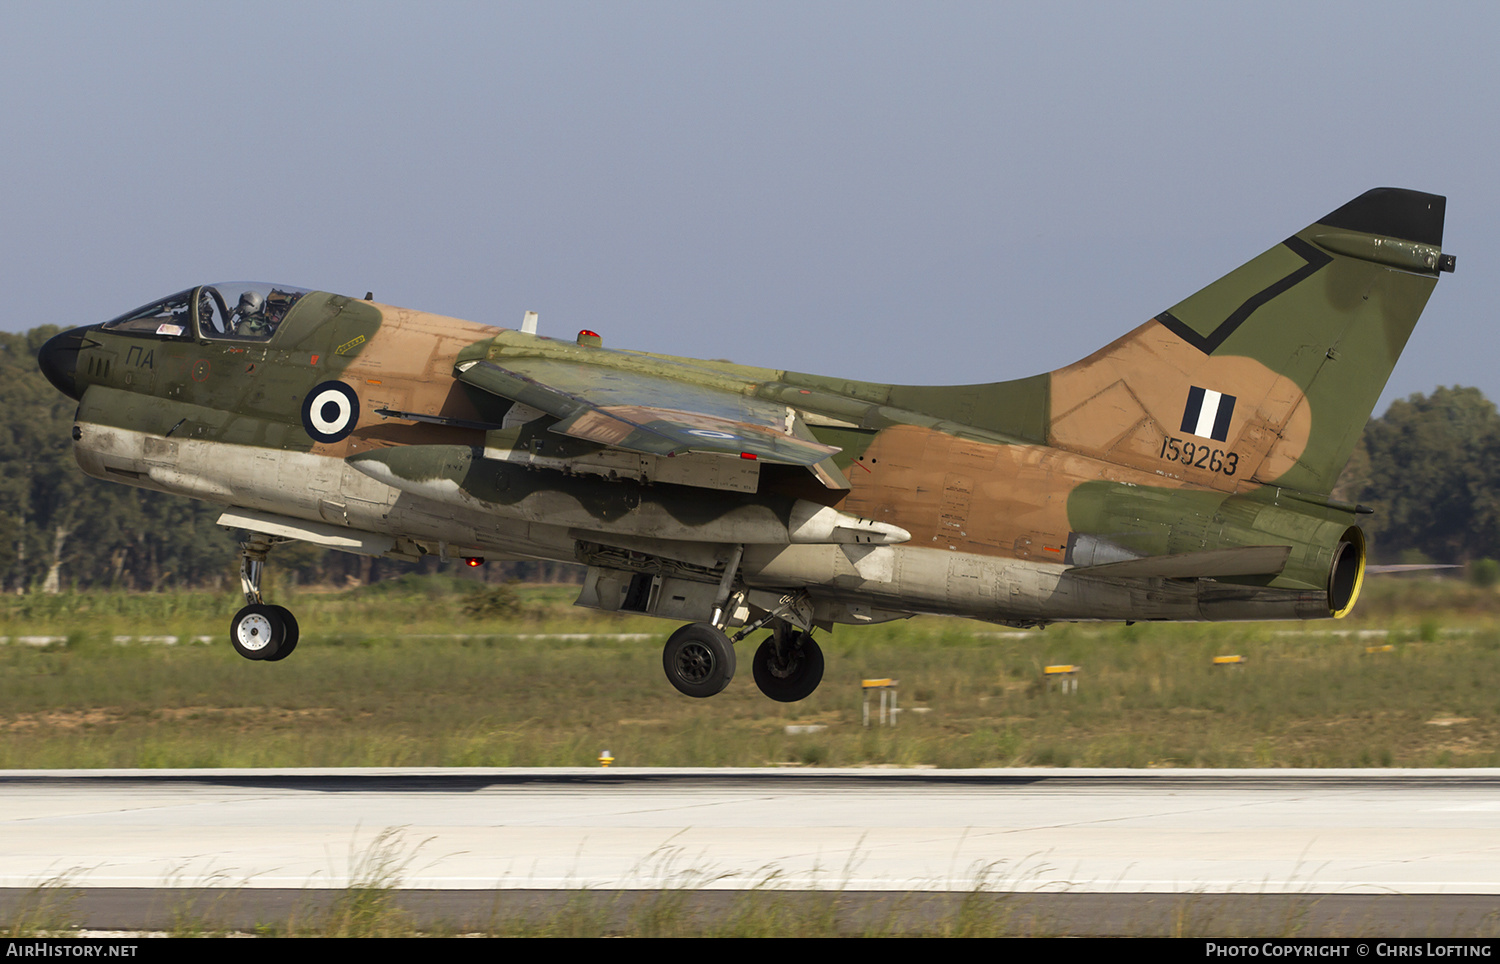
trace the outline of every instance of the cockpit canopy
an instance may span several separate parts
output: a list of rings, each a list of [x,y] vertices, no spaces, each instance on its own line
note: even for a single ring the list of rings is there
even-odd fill
[[[270,340],[295,305],[310,290],[291,286],[252,282],[229,282],[201,286],[178,293],[130,312],[104,324],[101,329],[127,334],[151,335],[162,338],[181,339],[203,338],[239,341],[262,342]]]

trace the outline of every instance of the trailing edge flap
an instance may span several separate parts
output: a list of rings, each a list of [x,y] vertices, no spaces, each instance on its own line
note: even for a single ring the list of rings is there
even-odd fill
[[[1224,548],[1142,558],[1072,569],[1070,573],[1125,578],[1157,577],[1182,579],[1266,575],[1274,575],[1282,572],[1291,552],[1291,546],[1252,546]]]
[[[528,357],[507,359],[504,367],[488,360],[459,363],[454,373],[461,382],[529,406],[561,420],[550,431],[625,450],[667,457],[690,452],[726,455],[808,467],[829,488],[849,488],[830,458],[841,449],[815,441],[791,408],[763,399],[665,377],[555,359]]]

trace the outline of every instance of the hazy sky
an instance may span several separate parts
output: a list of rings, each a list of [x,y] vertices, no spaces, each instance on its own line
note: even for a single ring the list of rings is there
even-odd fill
[[[1056,368],[1086,354],[1371,187],[1397,185],[1449,196],[1445,249],[1458,255],[1458,273],[1444,277],[1382,401],[1445,384],[1471,384],[1500,400],[1500,337],[1491,329],[1496,301],[1500,4],[800,3],[33,3],[0,4],[0,283],[7,295],[0,328],[93,323],[197,282],[278,280],[511,327],[538,309],[544,335],[599,330],[606,344],[875,380],[932,383],[1000,380]]]

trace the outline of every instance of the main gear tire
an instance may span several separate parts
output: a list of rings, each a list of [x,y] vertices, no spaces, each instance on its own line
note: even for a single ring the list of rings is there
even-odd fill
[[[734,647],[724,632],[709,623],[694,623],[683,626],[670,636],[663,650],[663,667],[668,680],[679,691],[694,698],[706,698],[716,695],[725,688],[733,677],[737,665]]]
[[[768,637],[755,652],[752,665],[753,675],[757,686],[764,695],[779,702],[790,703],[805,699],[816,690],[824,674],[825,662],[821,649],[808,633],[791,633],[783,643],[779,658],[774,636]]]

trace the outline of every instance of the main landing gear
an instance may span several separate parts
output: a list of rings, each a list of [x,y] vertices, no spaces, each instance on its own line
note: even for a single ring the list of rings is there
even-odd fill
[[[709,622],[685,624],[670,636],[663,651],[663,667],[668,679],[676,689],[688,696],[706,698],[720,693],[734,677],[737,661],[734,645],[752,630],[742,631],[731,637],[722,629]],[[810,632],[804,632],[779,619],[774,621],[773,633],[762,642],[754,654],[752,667],[755,683],[764,695],[779,702],[797,702],[811,695],[820,684],[824,671],[824,656]]]
[[[242,543],[241,580],[247,604],[233,618],[230,629],[231,644],[241,656],[251,660],[276,661],[286,658],[296,648],[300,635],[298,623],[290,611],[283,607],[264,603],[261,596],[260,581],[267,554],[273,546],[286,540],[277,537],[252,534],[252,540]]]
[[[676,689],[688,696],[703,698],[715,695],[723,690],[733,677],[736,667],[736,655],[731,641],[722,629],[710,623],[692,623],[681,627],[669,637],[663,652],[663,667],[668,679]]]
[[[755,682],[764,695],[779,702],[797,702],[811,695],[820,683],[824,672],[824,658],[820,648],[809,633],[796,630],[783,623],[757,648],[752,665]]]
[[[822,680],[825,658],[811,634],[810,610],[805,592],[784,594],[776,605],[731,637],[725,631],[728,615],[744,598],[743,592],[731,593],[743,549],[737,546],[729,561],[716,598],[712,621],[687,624],[669,636],[663,651],[663,667],[668,680],[677,690],[691,697],[704,698],[719,694],[733,678],[737,662],[734,644],[767,624],[774,630],[755,651],[752,666],[755,683],[765,696],[780,702],[797,702],[811,695]]]

